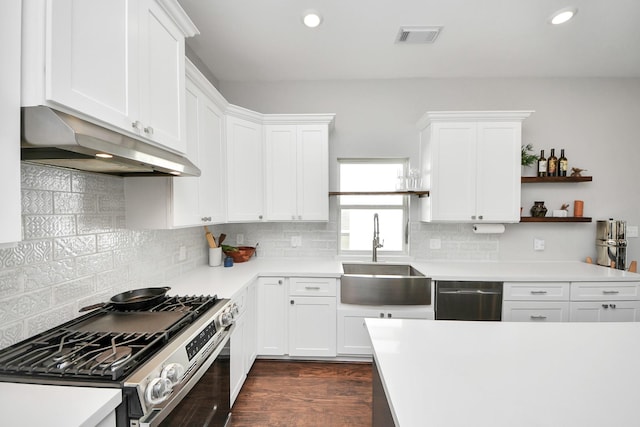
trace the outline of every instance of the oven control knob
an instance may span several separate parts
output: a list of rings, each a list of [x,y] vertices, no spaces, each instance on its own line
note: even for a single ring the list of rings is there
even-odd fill
[[[173,386],[181,382],[183,378],[185,372],[185,368],[181,364],[177,363],[171,363],[164,367],[161,373],[161,377],[170,381]]]
[[[220,316],[220,322],[221,326],[225,328],[233,324],[233,315],[228,311],[224,311]]]
[[[158,404],[164,401],[168,398],[171,393],[172,389],[172,383],[168,379],[160,377],[152,380],[147,386],[145,392],[145,397],[147,402],[152,405]]]
[[[237,304],[235,303],[233,303],[230,308],[230,310],[232,314],[233,317],[237,317],[239,314],[239,308]]]

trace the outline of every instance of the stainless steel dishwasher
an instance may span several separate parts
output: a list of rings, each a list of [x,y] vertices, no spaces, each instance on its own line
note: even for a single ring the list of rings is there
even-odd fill
[[[466,320],[497,321],[501,321],[503,282],[452,281],[437,281],[435,284],[435,320]]]

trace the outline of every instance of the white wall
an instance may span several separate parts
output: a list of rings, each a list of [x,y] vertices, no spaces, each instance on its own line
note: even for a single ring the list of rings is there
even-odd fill
[[[595,218],[592,224],[510,224],[505,234],[499,237],[499,259],[550,260],[580,260],[589,255],[594,256],[595,220],[613,218],[627,220],[629,225],[640,225],[640,202],[636,185],[640,182],[640,132],[640,79],[409,79],[403,80],[250,83],[220,82],[220,91],[232,103],[264,113],[336,113],[335,130],[331,136],[330,160],[331,164],[331,189],[336,189],[336,157],[409,156],[414,165],[418,158],[418,134],[414,124],[426,110],[536,110],[524,124],[523,142],[534,144],[535,149],[565,148],[570,165],[586,169],[594,178],[591,183],[553,185],[543,184],[528,185],[523,188],[522,205],[526,212],[535,200],[544,200],[548,209],[558,209],[562,203],[571,203],[576,199],[585,200],[585,215]],[[640,240],[629,239],[628,259],[640,259]],[[544,252],[533,252],[533,237],[543,238],[547,244]]]

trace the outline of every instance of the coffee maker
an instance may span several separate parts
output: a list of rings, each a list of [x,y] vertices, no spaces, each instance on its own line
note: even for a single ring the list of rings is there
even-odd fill
[[[597,259],[596,261],[598,265],[607,266],[622,270],[626,270],[626,248],[627,244],[626,237],[626,221],[610,219],[597,221],[596,240]]]

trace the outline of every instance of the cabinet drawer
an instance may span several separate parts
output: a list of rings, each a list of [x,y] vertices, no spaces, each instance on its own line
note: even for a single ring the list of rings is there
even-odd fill
[[[311,278],[293,277],[289,279],[289,296],[336,296],[336,278]]]
[[[569,321],[569,310],[570,306],[569,302],[557,302],[553,301],[549,302],[526,301],[507,301],[503,303],[503,321],[522,322],[564,322]]]
[[[503,290],[503,299],[506,301],[526,301],[530,300],[541,301],[569,301],[570,289],[570,282],[505,282]]]
[[[571,301],[588,301],[613,300],[617,301],[622,300],[640,300],[638,282],[571,282]]]

